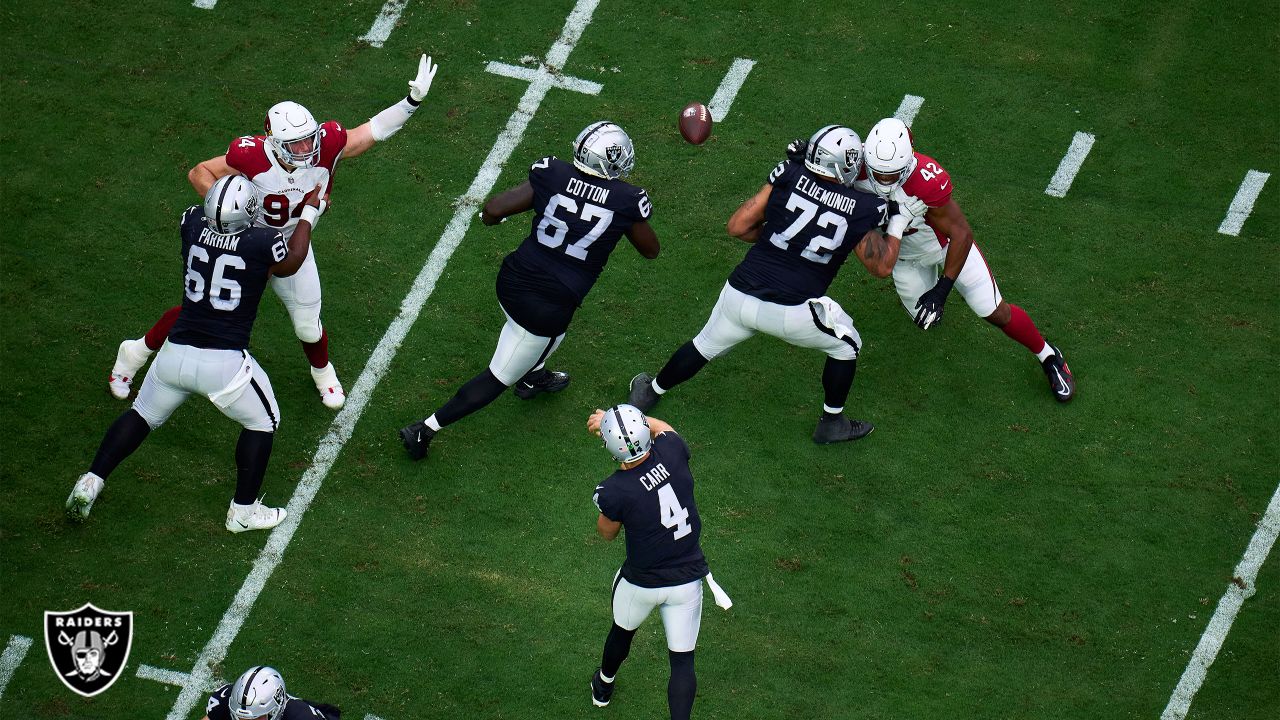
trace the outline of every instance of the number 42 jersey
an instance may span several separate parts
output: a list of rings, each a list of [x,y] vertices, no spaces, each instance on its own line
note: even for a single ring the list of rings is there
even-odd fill
[[[532,227],[530,234],[513,254],[521,264],[552,275],[572,292],[580,304],[603,271],[609,256],[623,234],[635,223],[647,221],[653,211],[646,190],[618,179],[607,179],[582,172],[572,164],[554,157],[545,157],[532,165],[528,177],[534,193]]]

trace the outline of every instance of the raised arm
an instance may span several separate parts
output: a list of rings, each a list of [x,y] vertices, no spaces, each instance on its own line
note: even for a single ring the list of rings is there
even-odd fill
[[[208,191],[217,180],[225,176],[240,173],[230,166],[227,161],[227,156],[224,154],[199,163],[188,172],[188,180],[202,199]]]
[[[438,64],[433,64],[429,56],[421,55],[417,76],[409,82],[410,92],[406,97],[372,117],[369,121],[349,131],[342,155],[346,158],[356,157],[369,149],[377,142],[384,141],[399,131],[416,111],[428,92],[438,68]]]
[[[727,233],[746,242],[754,243],[758,239],[759,231],[765,220],[765,211],[772,189],[772,185],[766,183],[757,193],[742,204],[733,214],[726,225]]]

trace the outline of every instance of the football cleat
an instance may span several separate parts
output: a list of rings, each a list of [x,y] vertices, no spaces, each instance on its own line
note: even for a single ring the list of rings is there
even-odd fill
[[[118,399],[127,399],[129,395],[132,381],[138,372],[147,361],[153,352],[142,339],[135,340],[127,339],[120,344],[115,362],[109,376],[109,388],[112,395]]]
[[[424,421],[419,421],[399,430],[399,436],[405,449],[412,460],[421,460],[428,455],[430,444],[437,431],[433,430],[426,425]]]
[[[607,683],[603,680],[601,671],[597,669],[591,679],[590,684],[593,705],[597,707],[604,707],[609,704],[614,688],[614,683]]]
[[[629,391],[629,403],[646,414],[657,404],[661,397],[652,387],[653,378],[648,373],[640,373],[631,380]]]
[[[94,502],[104,487],[104,480],[92,473],[85,473],[76,482],[65,506],[68,519],[73,522],[81,522],[86,519]]]
[[[813,441],[818,444],[829,444],[860,439],[871,433],[874,428],[872,424],[859,420],[852,420],[841,413],[837,415],[829,415],[824,413],[820,419],[813,435]]]
[[[517,382],[513,389],[515,394],[522,399],[530,399],[542,393],[554,393],[563,390],[570,383],[570,376],[566,373],[559,371],[549,371],[544,368],[540,370],[529,372]]]
[[[336,410],[342,408],[345,402],[345,392],[338,379],[332,363],[328,363],[324,368],[310,368],[313,381],[320,394],[323,404],[328,408]]]
[[[287,515],[287,511],[283,508],[274,508],[263,506],[258,499],[245,510],[238,510],[234,502],[230,506],[227,513],[225,526],[227,530],[236,533],[261,529],[271,529],[283,522]]]
[[[1075,395],[1075,384],[1073,375],[1066,362],[1063,354],[1059,348],[1050,344],[1054,354],[1044,360],[1042,366],[1056,400],[1063,403],[1069,402]]]

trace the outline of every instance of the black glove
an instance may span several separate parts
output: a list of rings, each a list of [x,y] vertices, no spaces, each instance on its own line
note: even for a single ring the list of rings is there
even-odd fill
[[[926,330],[939,323],[942,317],[944,305],[955,281],[945,276],[940,277],[936,285],[920,297],[915,306],[917,310],[914,320],[918,327]]]
[[[808,149],[808,141],[803,138],[797,138],[788,143],[786,149],[786,153],[788,160],[798,163],[803,163]]]

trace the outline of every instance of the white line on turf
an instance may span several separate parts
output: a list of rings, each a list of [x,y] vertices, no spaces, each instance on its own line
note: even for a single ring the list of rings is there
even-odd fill
[[[137,669],[136,676],[145,679],[181,687],[187,683],[190,676],[186,673],[158,668],[143,663]],[[211,678],[204,689],[210,691],[222,685],[221,681]]]
[[[9,640],[3,652],[0,656],[0,698],[3,698],[4,691],[17,668],[22,662],[32,643],[32,639],[26,636],[12,635]]]
[[[1238,236],[1265,184],[1269,178],[1269,174],[1253,170],[1249,170],[1241,184],[1218,231],[1219,233],[1234,236]]]
[[[896,119],[900,120],[910,128],[924,101],[924,97],[906,94],[900,104],[894,115]]]
[[[1280,533],[1280,486],[1278,486],[1240,562],[1235,569],[1233,579],[1222,597],[1162,715],[1160,720],[1182,720],[1186,717],[1193,699],[1203,683],[1209,668],[1215,660],[1244,601],[1256,592],[1255,583],[1259,571]]]
[[[541,66],[535,69],[491,61],[486,66],[486,71],[500,76],[532,82],[541,74],[548,75],[553,80],[553,87],[564,89],[591,95],[598,95],[602,89],[602,84],[574,77],[548,73],[546,69]]]
[[[192,4],[194,7],[202,9],[214,9],[218,0],[194,0]]]
[[[735,58],[710,102],[707,106],[714,122],[723,122],[729,111],[738,93],[755,64],[754,60],[739,58]]]
[[[384,720],[378,716],[371,714],[367,714],[364,719],[365,720]]]
[[[381,48],[393,30],[409,0],[387,0],[379,12],[368,32],[359,39],[376,48]]]
[[[1065,197],[1084,162],[1094,143],[1095,138],[1092,134],[1081,132],[1076,132],[1068,149],[1045,191],[1047,195],[1060,198]]]
[[[426,302],[452,253],[459,245],[486,194],[493,188],[503,167],[522,138],[526,128],[554,82],[549,74],[537,77],[530,84],[465,194],[458,199],[455,212],[401,305],[400,312],[387,329],[347,397],[347,401],[320,442],[309,468],[304,474],[288,504],[288,518],[272,532],[239,591],[197,660],[166,719],[181,720],[188,717],[210,682],[214,667],[220,664],[290,542],[305,513],[360,418],[373,391],[386,372],[399,347]],[[567,18],[560,37],[547,54],[546,65],[555,72],[562,69],[600,0],[579,0]]]

